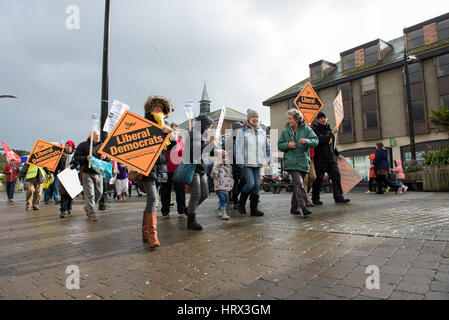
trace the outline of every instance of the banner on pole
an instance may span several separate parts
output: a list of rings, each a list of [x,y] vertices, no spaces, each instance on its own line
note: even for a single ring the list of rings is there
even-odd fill
[[[341,186],[344,194],[346,194],[350,192],[363,178],[353,166],[345,159],[339,159],[338,163],[338,167],[341,175]]]
[[[110,133],[113,129],[124,112],[130,109],[129,105],[123,103],[117,100],[114,100],[109,111],[105,124],[103,128],[103,131]]]
[[[55,171],[64,150],[64,147],[39,139],[38,139],[35,144],[25,164],[34,165],[38,167],[46,168],[50,171]]]
[[[218,123],[215,134],[215,137],[218,141],[219,136],[221,135],[221,131],[223,124],[226,113],[226,108],[224,105],[221,110],[221,112]]]
[[[2,145],[4,150],[6,159],[9,164],[11,160],[14,159],[16,163],[21,163],[21,157],[18,155],[11,149],[2,141]]]
[[[186,118],[190,120],[195,118],[194,111],[194,103],[192,102],[185,102],[184,105],[184,110],[186,117]]]
[[[336,122],[336,128],[338,128],[343,120],[344,118],[344,112],[343,103],[342,92],[340,89],[339,93],[333,103],[334,107],[335,116]]]
[[[162,127],[140,116],[129,111],[125,111],[121,118],[99,150],[99,153],[119,162],[147,176],[151,171],[153,167],[166,145],[171,133],[166,134],[162,132]]]

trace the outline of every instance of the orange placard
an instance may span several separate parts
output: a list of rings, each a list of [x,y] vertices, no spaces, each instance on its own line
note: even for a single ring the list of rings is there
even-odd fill
[[[162,132],[162,128],[157,124],[129,111],[125,111],[121,118],[113,129],[108,137],[99,150],[99,153],[115,160],[126,166],[138,171],[146,176],[150,173],[170,137],[170,133],[166,134]]]
[[[46,168],[50,171],[54,172],[64,151],[64,147],[39,139],[38,139],[35,144],[26,163],[30,165],[34,165],[42,168]]]
[[[312,122],[323,107],[323,104],[309,82],[308,82],[294,101],[295,106],[303,113],[304,119],[307,123],[312,123]]]
[[[345,159],[339,159],[338,163],[338,167],[341,175],[341,186],[344,194],[346,194],[350,192],[363,178],[351,164]]]

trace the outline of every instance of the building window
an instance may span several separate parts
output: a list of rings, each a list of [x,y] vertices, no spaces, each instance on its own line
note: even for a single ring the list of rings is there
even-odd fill
[[[442,95],[444,96],[440,96],[440,106],[443,107],[449,107],[449,95]]]
[[[415,64],[408,65],[408,71],[410,84],[421,82],[421,74],[420,65],[419,63],[415,63]]]
[[[354,54],[348,54],[350,55],[343,56],[342,61],[343,59],[343,70],[346,71],[354,68],[355,66],[355,58]]]
[[[425,102],[421,100],[419,101],[412,101],[412,105],[413,119],[415,121],[425,120],[424,103]]]
[[[438,40],[440,41],[444,39],[448,39],[449,37],[449,19],[438,22],[437,27],[438,36]]]
[[[373,76],[369,76],[361,79],[361,85],[362,93],[363,97],[365,95],[371,94],[376,92],[375,79],[374,74]]]
[[[378,46],[376,45],[365,49],[365,64],[368,64],[374,62],[378,60]]]
[[[408,50],[410,50],[424,46],[424,31],[422,28],[408,33],[407,34]]]
[[[321,65],[319,65],[312,68],[311,69],[311,79],[312,83],[314,81],[321,80],[322,78],[322,74]]]
[[[366,130],[370,129],[374,129],[378,128],[377,111],[378,110],[368,110],[370,111],[365,111],[363,112],[364,124],[364,129]]]
[[[347,118],[345,115],[345,117],[342,121],[340,133],[348,133],[352,132],[352,122],[351,118]]]
[[[438,75],[439,76],[444,76],[449,75],[449,54],[445,54],[447,55],[440,56],[436,58],[437,63]]]

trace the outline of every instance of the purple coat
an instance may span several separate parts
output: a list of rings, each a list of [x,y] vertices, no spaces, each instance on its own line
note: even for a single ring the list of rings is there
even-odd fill
[[[127,168],[123,165],[119,163],[117,163],[117,165],[119,172],[116,178],[116,179],[123,180],[128,178],[128,173]]]

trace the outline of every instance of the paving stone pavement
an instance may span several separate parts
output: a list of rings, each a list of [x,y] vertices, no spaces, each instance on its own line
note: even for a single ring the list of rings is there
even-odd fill
[[[266,213],[264,217],[243,216],[230,209],[231,221],[220,221],[214,212],[217,202],[216,194],[212,194],[198,210],[198,221],[205,227],[202,232],[186,230],[186,217],[171,212],[170,218],[162,218],[159,211],[158,229],[161,248],[153,251],[141,240],[141,222],[145,198],[132,197],[125,202],[110,201],[108,210],[99,214],[99,221],[91,222],[84,216],[80,199],[75,200],[74,211],[71,217],[60,220],[57,205],[42,205],[40,211],[24,212],[24,193],[17,194],[14,205],[6,203],[3,193],[0,202],[0,299],[196,299],[256,300],[283,299],[402,299],[449,299],[449,193],[422,193],[408,192],[403,195],[367,195],[363,193],[351,193],[348,197],[352,200],[350,204],[334,204],[330,194],[322,194],[324,206],[312,208],[313,214],[306,219],[289,214],[291,193],[262,193],[260,206]],[[376,265],[380,271],[380,289],[367,290],[367,266]],[[73,274],[65,271],[71,264],[80,269],[80,289],[66,289],[66,279]]]

